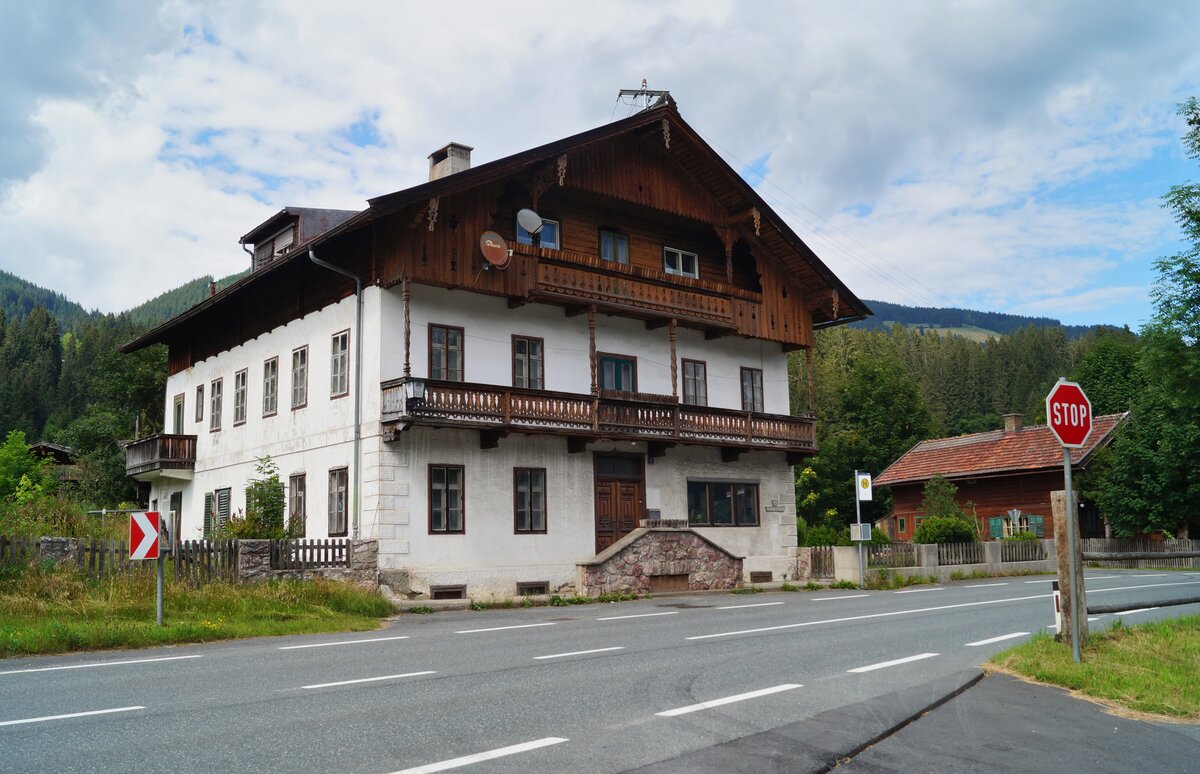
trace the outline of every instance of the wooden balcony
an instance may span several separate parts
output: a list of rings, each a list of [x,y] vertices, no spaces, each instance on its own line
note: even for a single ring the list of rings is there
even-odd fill
[[[142,480],[150,480],[159,476],[190,479],[195,466],[197,437],[193,435],[158,434],[125,444],[126,458],[126,475]]]
[[[650,442],[652,454],[674,444],[714,445],[724,447],[727,458],[741,450],[768,449],[789,452],[789,456],[811,454],[816,450],[813,416],[776,415],[679,404],[675,397],[603,391],[601,395],[574,394],[477,384],[416,379],[400,380],[383,383],[383,425],[393,431],[415,425],[472,428],[491,433],[494,438],[512,432],[559,434],[585,440],[609,439]]]

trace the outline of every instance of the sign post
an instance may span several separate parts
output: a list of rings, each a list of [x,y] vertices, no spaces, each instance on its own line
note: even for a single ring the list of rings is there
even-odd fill
[[[866,532],[864,537],[861,509],[861,501],[872,501],[872,482],[870,473],[855,470],[855,478],[856,528],[853,532],[852,539],[858,543],[858,549],[860,576],[861,583],[865,587],[866,583],[865,548],[863,543],[870,540],[870,530]]]
[[[1081,661],[1080,647],[1083,636],[1080,623],[1086,627],[1086,615],[1081,616],[1080,611],[1082,595],[1081,583],[1077,575],[1078,557],[1077,524],[1078,516],[1074,501],[1070,449],[1082,448],[1092,431],[1092,411],[1090,401],[1078,384],[1061,377],[1046,396],[1046,412],[1049,429],[1063,447],[1067,554],[1068,560],[1067,586],[1070,604],[1070,632],[1075,664]]]
[[[156,559],[157,567],[156,604],[156,622],[161,627],[163,618],[163,594],[164,564],[160,546],[160,534],[161,522],[159,512],[131,512],[130,517],[130,537],[129,542],[130,550],[129,559],[134,560]]]

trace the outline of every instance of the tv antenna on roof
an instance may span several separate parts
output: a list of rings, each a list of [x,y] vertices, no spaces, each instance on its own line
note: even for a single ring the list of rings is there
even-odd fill
[[[672,101],[669,91],[665,90],[652,90],[648,89],[647,79],[642,79],[641,89],[623,89],[619,90],[618,101],[627,96],[633,99],[628,104],[637,106],[638,100],[642,100],[642,110],[649,109],[652,105],[657,105],[661,101]],[[653,97],[654,101],[650,102]]]

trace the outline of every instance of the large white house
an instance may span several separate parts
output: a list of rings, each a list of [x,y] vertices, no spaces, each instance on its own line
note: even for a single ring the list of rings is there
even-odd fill
[[[815,452],[813,415],[792,412],[786,353],[811,348],[813,329],[861,318],[870,312],[737,174],[683,121],[670,98],[626,119],[472,169],[468,147],[452,143],[431,156],[430,182],[371,200],[362,212],[288,208],[241,238],[252,256],[252,274],[125,346],[126,352],[161,342],[169,347],[164,433],[128,445],[127,472],[149,484],[151,506],[178,512],[181,538],[201,538],[213,523],[244,507],[244,489],[259,458],[269,454],[287,483],[289,512],[311,537],[376,538],[384,577],[409,594],[495,596],[623,585],[657,588],[714,586],[730,580],[715,565],[738,568],[736,581],[785,578],[795,570],[794,463]],[[811,385],[802,385],[797,404],[811,405]]]

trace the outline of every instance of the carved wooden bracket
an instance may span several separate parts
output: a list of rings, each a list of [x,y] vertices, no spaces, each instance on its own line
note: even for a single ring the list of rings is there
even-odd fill
[[[533,175],[529,184],[533,209],[538,210],[540,196],[556,183],[559,175],[557,164],[552,166],[547,164],[539,168]],[[565,176],[565,162],[563,162],[563,173]]]
[[[761,236],[761,213],[756,207],[751,209],[754,226],[755,236]]]
[[[434,231],[438,215],[439,201],[438,195],[430,198],[427,211],[428,229],[429,233]]]
[[[661,122],[663,138],[665,147],[668,149],[670,148],[670,124],[668,119],[664,118]]]
[[[564,186],[567,166],[567,154],[561,154],[557,160],[557,166],[558,184],[560,187]]]

